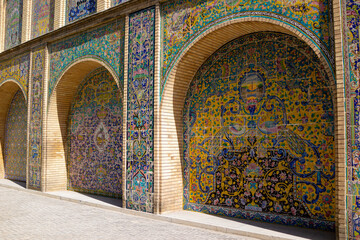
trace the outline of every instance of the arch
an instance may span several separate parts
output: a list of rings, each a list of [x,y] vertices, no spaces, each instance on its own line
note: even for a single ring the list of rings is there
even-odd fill
[[[23,94],[25,100],[26,98],[26,94],[24,94],[24,90],[21,87],[15,80],[10,79],[6,80],[0,84],[0,95],[2,96],[0,100],[0,179],[3,179],[5,176],[5,161],[4,163],[5,158],[4,153],[5,155],[5,143],[6,123],[8,113],[12,100],[17,92],[18,92],[20,89]]]
[[[91,58],[83,58],[72,63],[62,74],[57,81],[53,91],[49,97],[47,114],[46,119],[45,153],[45,160],[43,164],[43,177],[45,179],[42,183],[42,191],[58,191],[67,189],[67,171],[66,162],[68,123],[68,118],[72,102],[77,92],[79,85],[89,73],[100,67],[105,67],[115,81],[122,94],[122,89],[118,78],[112,69],[99,60]]]
[[[185,102],[185,98],[190,84],[197,71],[205,61],[210,56],[223,45],[239,37],[252,33],[266,31],[279,32],[294,36],[303,41],[313,50],[322,63],[325,72],[330,79],[329,85],[333,93],[335,93],[335,81],[332,67],[330,61],[315,42],[303,33],[300,29],[275,19],[260,17],[242,17],[244,18],[231,19],[213,26],[207,29],[190,41],[185,44],[181,53],[180,52],[170,71],[166,76],[166,82],[162,94],[162,98],[160,104],[158,129],[160,137],[159,155],[161,172],[166,174],[160,181],[160,191],[159,196],[161,204],[160,208],[160,212],[180,210],[183,208],[183,189],[184,185],[183,180],[183,107]],[[336,110],[336,102],[333,98],[334,106]]]

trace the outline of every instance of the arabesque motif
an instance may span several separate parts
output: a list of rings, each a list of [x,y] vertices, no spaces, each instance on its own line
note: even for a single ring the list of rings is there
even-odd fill
[[[0,84],[10,79],[16,81],[19,85],[24,91],[26,95],[25,94],[25,99],[27,99],[28,89],[29,72],[30,64],[30,54],[26,54],[16,57],[12,58],[12,59],[0,62],[0,74],[1,78],[0,80]]]
[[[122,102],[120,89],[111,75],[106,68],[102,67],[93,71],[82,81],[74,98],[69,117],[68,142],[69,157],[67,162],[68,176],[68,189],[83,192],[85,192],[121,198],[122,194],[122,153],[123,149],[122,124]]]
[[[13,180],[26,181],[26,155],[27,149],[26,145],[27,137],[27,105],[22,91],[18,90],[14,97],[12,101],[9,109],[6,123],[5,146],[4,162],[5,168],[5,178]]]
[[[31,96],[30,94],[31,100],[30,123],[29,126],[29,154],[28,152],[29,160],[29,175],[28,184],[30,188],[37,189],[41,189],[41,175],[42,153],[42,139],[43,101],[43,85],[45,70],[45,50],[44,46],[34,50],[32,54],[32,69]]]
[[[13,47],[21,43],[22,23],[23,5],[23,1],[21,0],[7,0],[6,3],[6,18],[5,27],[6,31],[5,36],[5,49],[8,49]]]
[[[32,17],[33,15],[32,24],[32,38],[35,38],[46,33],[53,30],[54,20],[54,8],[55,0],[34,0],[33,3],[33,12]]]
[[[313,51],[304,43],[291,36],[279,33],[263,32],[241,37],[227,44],[210,57],[198,71],[189,88],[184,111],[184,153],[185,209],[188,209],[251,219],[329,230],[335,230],[335,179],[334,118],[332,92],[329,79],[321,63]]]
[[[153,135],[154,125],[154,51],[155,36],[154,34],[155,26],[155,8],[149,8],[130,15],[129,22],[129,65],[128,86],[127,131],[127,154],[126,187],[126,208],[148,212],[153,212],[153,186],[154,164],[153,153],[154,139]]]
[[[99,27],[55,43],[50,46],[50,69],[49,92],[49,96],[50,96],[61,74],[75,61],[85,57],[97,59],[104,62],[112,68],[118,76],[120,80],[120,84],[123,84],[123,77],[124,41],[124,20],[123,18],[103,26]]]
[[[71,22],[75,20],[80,19],[91,14],[96,12],[97,8],[97,0],[68,0],[67,3],[67,22]]]
[[[360,77],[359,70],[360,56],[359,52],[360,48],[359,43],[360,11],[360,3],[354,0],[346,0],[346,31],[347,35],[345,40],[347,44],[344,50],[345,56],[344,54],[345,63],[349,63],[345,67],[345,83],[346,89],[345,96],[347,100],[346,108],[347,116],[346,122],[347,126],[347,170],[347,178],[348,182],[347,201],[352,205],[348,212],[348,226],[349,236],[356,239],[360,238],[360,168],[360,129],[360,90],[359,81]]]
[[[211,0],[177,0],[175,1],[168,1],[161,6],[162,18],[163,44],[163,63],[161,89],[163,90],[164,86],[172,65],[178,56],[179,52],[185,47],[184,45],[194,37],[207,29],[211,26],[236,18],[259,15],[265,18],[286,19],[290,19],[285,21],[295,21],[294,25],[301,28],[306,27],[302,30],[309,31],[307,35],[313,34],[320,40],[319,44],[327,47],[322,51],[329,52],[333,52],[333,38],[331,14],[331,1],[323,0],[308,0],[304,1],[296,0]],[[327,55],[331,58],[331,53]]]

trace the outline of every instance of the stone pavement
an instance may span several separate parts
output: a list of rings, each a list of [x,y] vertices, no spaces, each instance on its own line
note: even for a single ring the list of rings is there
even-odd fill
[[[246,240],[265,239],[324,239],[328,240],[335,239],[334,233],[311,230],[272,224],[241,220],[228,219],[199,213],[184,211],[159,215],[148,214],[120,208],[121,203],[119,200],[67,191],[62,192],[44,193],[25,189],[17,183],[7,180],[0,180],[0,239],[112,239],[233,239],[242,239]],[[233,235],[228,233],[238,234]]]
[[[2,187],[0,187],[0,239],[49,239],[53,240],[58,239],[130,239],[219,239],[252,239],[243,237],[215,232],[187,226],[130,215],[86,205],[51,198],[18,190]]]

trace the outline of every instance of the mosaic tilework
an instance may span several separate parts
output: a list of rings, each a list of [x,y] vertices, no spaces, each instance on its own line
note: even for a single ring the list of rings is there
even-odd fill
[[[71,22],[78,19],[82,18],[96,12],[97,6],[97,1],[95,0],[68,0],[67,3],[67,22]]]
[[[185,209],[271,222],[329,230],[335,230],[335,179],[334,116],[331,90],[328,86],[329,80],[320,61],[312,50],[304,43],[289,35],[266,32],[244,36],[228,43],[209,58],[198,71],[189,88],[184,111],[184,188]]]
[[[332,49],[333,40],[331,22],[331,1],[323,0],[319,0],[313,1],[309,0],[303,1],[296,0],[292,1],[266,0],[199,0],[177,0],[168,2],[161,6],[162,16],[163,42],[163,61],[162,80],[161,85],[163,89],[167,77],[174,63],[183,49],[186,47],[186,43],[193,40],[196,36],[210,27],[233,18],[242,18],[251,15],[261,16],[267,18],[275,18],[287,22],[299,28],[318,42],[318,43],[329,59],[332,59],[332,54],[328,54]]]
[[[5,49],[8,49],[13,47],[21,43],[21,35],[22,21],[23,1],[21,0],[7,0],[6,3],[6,20],[5,27],[6,31],[5,36]]]
[[[31,111],[30,115],[29,140],[29,175],[28,184],[30,188],[36,189],[40,189],[41,185],[41,173],[42,151],[42,129],[43,103],[42,105],[43,97],[43,85],[45,70],[45,48],[40,48],[33,51],[32,62],[32,87],[30,96],[31,98]]]
[[[125,2],[128,2],[130,0],[112,0],[112,6],[115,6]]]
[[[14,80],[19,83],[19,84],[26,94],[27,96],[28,89],[29,70],[30,64],[30,56],[29,54],[25,54],[11,59],[6,61],[0,62],[0,75],[1,77],[0,82],[0,86],[3,81],[10,79]],[[26,99],[28,97],[26,96],[25,96]]]
[[[5,178],[15,180],[22,181],[26,181],[26,155],[27,147],[26,149],[27,129],[27,105],[21,89],[15,95],[10,106],[7,118],[6,126],[5,141]]]
[[[114,22],[75,36],[55,43],[50,46],[50,69],[49,92],[49,96],[50,96],[60,75],[75,61],[85,57],[96,58],[111,66],[120,79],[120,83],[123,84],[123,76],[124,42],[124,19],[121,19]]]
[[[127,154],[126,187],[126,207],[131,209],[149,212],[153,212],[153,177],[154,171],[153,144],[154,117],[153,113],[154,99],[154,44],[155,38],[154,34],[155,12],[155,8],[149,8],[130,15],[129,24],[129,65],[128,86],[127,131]]]
[[[53,30],[54,18],[54,8],[55,0],[35,0],[33,1],[32,28],[32,38],[34,38],[49,32],[49,31]]]
[[[68,144],[69,149],[67,165],[68,173],[68,189],[79,191],[117,197],[121,198],[122,186],[122,111],[121,93],[115,81],[109,72],[103,67],[95,70],[86,77],[80,85],[77,94],[74,99],[69,117]]]
[[[346,103],[347,121],[347,139],[349,139],[347,143],[347,158],[347,167],[348,171],[347,175],[348,185],[347,199],[348,203],[348,231],[350,239],[354,238],[359,240],[360,236],[360,172],[359,168],[360,160],[359,155],[360,157],[360,133],[359,129],[360,125],[360,90],[359,81],[360,77],[359,70],[359,64],[360,60],[359,51],[360,3],[353,0],[346,0],[346,6],[347,48],[344,53],[349,55],[348,56],[344,56],[350,63],[346,71],[345,77],[346,91],[346,98],[351,99]]]

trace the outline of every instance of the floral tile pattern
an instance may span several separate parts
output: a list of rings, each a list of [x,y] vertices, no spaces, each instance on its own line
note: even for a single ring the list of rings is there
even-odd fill
[[[23,5],[23,1],[21,0],[7,0],[6,3],[6,15],[5,26],[6,31],[5,36],[5,49],[8,49],[13,47],[21,43],[22,23]]]
[[[115,6],[125,2],[128,2],[130,0],[112,0],[112,6]]]
[[[95,0],[67,0],[67,16],[66,21],[69,23],[75,20],[80,19],[91,14],[96,12],[97,8],[97,1]]]
[[[350,0],[346,0],[346,27],[346,41],[347,45],[344,49],[345,56],[344,54],[345,63],[349,63],[345,69],[345,96],[347,101],[346,108],[347,142],[347,178],[348,188],[347,192],[348,212],[348,230],[350,239],[360,239],[360,169],[359,171],[360,163],[360,129],[360,88],[359,81],[360,77],[359,70],[359,64],[360,60],[359,51],[360,48],[359,43],[360,11],[360,4],[358,1]]]
[[[27,137],[27,104],[24,97],[23,93],[20,89],[14,96],[9,109],[6,123],[5,144],[4,164],[5,166],[5,178],[13,180],[26,181],[26,155],[27,149],[26,145]]]
[[[333,38],[331,1],[325,0],[306,1],[294,0],[287,0],[283,1],[273,0],[207,0],[176,0],[165,2],[161,7],[162,16],[163,54],[162,79],[161,84],[162,92],[169,73],[180,54],[187,45],[197,36],[209,28],[223,22],[236,18],[242,18],[248,16],[258,16],[268,18],[276,19],[289,25],[295,26],[312,38],[319,46],[323,52],[332,63],[333,61]]]
[[[68,178],[68,189],[77,191],[116,197],[121,198],[122,194],[122,143],[123,139],[122,134],[122,105],[121,92],[112,76],[106,68],[100,67],[92,72],[83,80],[73,101],[69,117],[68,142],[69,159],[67,160]]]
[[[155,8],[149,8],[130,15],[129,22],[129,60],[127,121],[127,154],[126,187],[126,207],[132,209],[147,212],[153,212],[153,179],[154,169],[153,148],[154,140],[153,136],[154,124],[154,49],[155,38],[154,34],[155,26]]]
[[[54,20],[54,8],[55,0],[34,0],[33,2],[33,6],[32,33],[32,38],[35,38],[39,36],[49,32],[49,31],[53,30]]]
[[[0,84],[5,81],[10,79],[16,81],[26,94],[25,98],[27,99],[28,87],[29,74],[30,62],[30,54],[26,54],[15,57],[9,60],[0,62],[0,74],[1,78],[0,80]]]
[[[31,98],[30,124],[29,129],[29,164],[28,168],[29,174],[28,184],[30,188],[37,189],[41,189],[41,174],[42,152],[42,138],[43,104],[43,84],[45,72],[45,50],[44,46],[34,50],[32,54],[32,76],[31,85],[32,87],[30,96]]]
[[[74,62],[83,58],[91,58],[99,60],[110,67],[118,76],[122,85],[123,83],[123,77],[124,41],[124,19],[120,19],[104,26],[102,26],[55,43],[50,46],[50,69],[49,92],[49,96],[50,96],[61,74]]]
[[[330,81],[320,61],[310,47],[292,36],[278,33],[262,32],[239,38],[223,46],[204,63],[195,76],[189,88],[184,111],[184,188],[185,209],[210,213],[326,230],[335,230],[335,163],[334,110]]]

